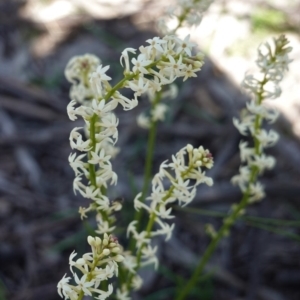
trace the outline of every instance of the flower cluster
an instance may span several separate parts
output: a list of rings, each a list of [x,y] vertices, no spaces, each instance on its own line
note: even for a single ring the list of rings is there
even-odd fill
[[[204,61],[204,55],[199,52],[196,56],[192,56],[192,49],[195,44],[189,41],[190,37],[186,36],[183,41],[174,36],[167,36],[162,39],[157,37],[145,41],[151,45],[144,47],[140,47],[140,53],[137,59],[143,65],[144,59],[149,64],[153,65],[153,56],[157,61],[156,68],[152,68],[148,70],[141,69],[138,82],[135,83],[139,85],[139,89],[132,84],[128,84],[133,90],[137,90],[134,96],[138,96],[142,93],[146,92],[151,102],[151,109],[149,114],[141,113],[137,119],[138,125],[143,128],[149,128],[151,122],[164,121],[168,106],[160,101],[163,99],[174,99],[177,95],[177,87],[173,83],[177,77],[182,77],[185,82],[188,78],[197,77],[196,72],[200,71]],[[126,68],[125,72],[130,72],[129,61],[128,57],[123,56]],[[137,67],[133,66],[132,71],[138,71]],[[135,57],[132,61],[133,64],[137,64]],[[163,91],[162,86],[168,85]],[[127,49],[126,53],[131,52]]]
[[[135,54],[137,50],[132,48],[126,48],[122,53],[120,60],[125,69],[124,73],[127,80],[124,86],[133,90],[135,99],[146,91],[153,95],[160,90],[163,85],[171,84],[176,78],[183,77],[184,82],[188,78],[196,76],[195,72],[199,71],[203,63],[203,55],[200,53],[195,56],[192,55],[192,50],[195,44],[190,41],[190,36],[189,35],[182,40],[175,36],[171,35],[168,35],[162,38],[156,37],[146,40],[149,45],[139,47],[139,54],[131,59],[131,65],[130,60],[129,53]]]
[[[79,127],[75,127],[70,134],[70,144],[72,149],[77,151],[69,155],[69,162],[76,176],[73,183],[74,192],[78,192],[84,197],[92,200],[92,203],[86,208],[80,207],[79,211],[82,218],[86,217],[86,213],[92,210],[97,212],[98,229],[97,232],[101,234],[111,232],[115,227],[111,225],[114,221],[113,212],[122,208],[120,202],[111,202],[102,191],[107,188],[108,184],[116,184],[117,180],[117,176],[112,168],[111,159],[118,153],[118,149],[114,146],[118,138],[118,119],[112,111],[115,107],[115,105],[102,99],[97,98],[93,89],[92,80],[102,69],[98,58],[92,55],[86,54],[71,59],[66,68],[65,74],[68,80],[72,83],[71,92],[70,92],[72,99],[67,108],[68,116],[73,122],[79,115],[83,118],[86,125],[85,128]],[[107,80],[108,76],[103,78]],[[83,154],[77,152],[83,152]]]
[[[203,14],[209,7],[213,0],[176,0],[176,4],[167,8],[166,11],[166,17],[160,18],[158,22],[158,28],[163,34],[167,34],[169,32],[176,31],[176,29],[183,25],[190,26],[198,26],[202,20]],[[170,29],[167,24],[170,20],[176,19],[176,26],[174,29]]]
[[[102,241],[99,237],[94,238],[90,236],[88,238],[88,242],[91,247],[92,251],[83,255],[82,257],[76,260],[73,258],[77,255],[74,250],[69,259],[70,269],[73,275],[75,281],[75,285],[69,284],[71,277],[66,277],[66,273],[57,286],[59,295],[65,299],[75,300],[82,299],[84,295],[90,296],[94,295],[95,299],[103,300],[107,298],[112,294],[113,290],[112,284],[109,284],[107,291],[100,289],[101,282],[106,281],[114,276],[118,276],[118,263],[123,262],[124,257],[118,253],[121,251],[120,247],[116,238],[110,235],[104,234]],[[76,268],[83,275],[79,278],[73,268]]]
[[[95,72],[100,63],[100,59],[94,55],[88,54],[80,56],[74,56],[68,63],[65,70],[65,75],[68,81],[72,83],[72,86],[70,90],[70,98],[80,103],[84,103],[86,101],[93,99],[93,92],[90,86],[89,80],[91,72]]]
[[[264,120],[270,123],[274,123],[279,113],[273,109],[269,109],[262,104],[263,100],[267,98],[275,98],[279,96],[281,92],[279,84],[283,77],[283,73],[288,69],[288,65],[291,61],[287,54],[291,51],[291,47],[287,47],[288,41],[283,35],[274,40],[274,48],[268,42],[258,49],[258,57],[257,64],[260,70],[259,78],[256,78],[252,75],[247,75],[243,82],[243,87],[255,97],[252,101],[247,103],[247,108],[242,111],[240,120],[234,117],[233,123],[242,135],[251,135],[254,140],[254,147],[249,147],[248,143],[243,140],[240,144],[240,149],[241,161],[246,165],[240,166],[240,174],[233,177],[232,182],[239,185],[240,189],[244,192],[248,190],[250,202],[258,201],[264,197],[264,189],[261,183],[254,180],[253,174],[253,170],[259,174],[263,173],[265,169],[271,169],[275,166],[275,161],[274,157],[264,154],[264,149],[272,146],[277,142],[279,135],[272,129],[268,131],[261,128]]]
[[[112,112],[120,103],[126,111],[133,108],[138,104],[137,97],[146,92],[153,94],[160,91],[163,85],[169,84],[179,77],[187,78],[196,76],[195,72],[199,71],[203,63],[203,55],[192,56],[192,48],[194,44],[189,41],[189,35],[183,41],[174,36],[167,36],[162,39],[157,37],[147,40],[148,46],[140,46],[138,55],[130,60],[129,53],[135,54],[137,50],[129,47],[123,51],[120,60],[125,69],[123,79],[113,87],[108,82],[112,79],[106,73],[110,66],[95,65],[101,61],[92,55],[86,55],[73,58],[66,67],[66,77],[73,84],[71,90],[72,101],[68,104],[67,111],[70,119],[74,121],[79,115],[83,118],[86,124],[87,139],[84,138],[80,127],[74,128],[70,135],[70,143],[72,148],[85,153],[79,155],[72,153],[69,158],[70,165],[74,170],[76,177],[74,181],[74,192],[78,191],[86,198],[94,201],[88,208],[80,208],[81,217],[85,217],[88,211],[95,209],[98,213],[99,226],[98,233],[110,232],[115,228],[111,225],[113,221],[112,212],[121,208],[120,203],[114,202],[112,206],[110,200],[101,192],[110,184],[117,184],[117,174],[113,172],[110,160],[118,151],[114,146],[118,139],[118,119]],[[155,120],[163,119],[165,109],[164,105],[157,105],[152,112]],[[121,94],[120,88],[129,88],[135,93],[132,100]],[[87,181],[87,185],[83,183],[83,179]]]
[[[88,54],[72,58],[66,68],[65,75],[72,84],[70,95],[72,100],[67,107],[68,116],[73,121],[80,117],[85,121],[85,127],[75,127],[70,134],[70,146],[75,151],[69,155],[69,162],[76,176],[73,183],[74,193],[78,192],[84,197],[93,201],[87,208],[80,207],[79,211],[82,218],[87,217],[87,212],[96,211],[97,228],[96,233],[106,235],[115,229],[114,223],[115,219],[113,213],[121,208],[121,203],[117,201],[110,201],[105,194],[108,185],[117,184],[117,175],[112,168],[111,159],[117,154],[118,150],[115,146],[118,139],[118,120],[113,111],[119,103],[126,110],[130,110],[138,104],[138,97],[146,92],[152,95],[159,93],[172,94],[172,92],[161,91],[162,86],[170,84],[178,77],[183,77],[183,80],[196,76],[195,72],[199,71],[203,63],[203,57],[200,53],[193,57],[192,50],[194,44],[189,41],[189,35],[183,41],[174,36],[167,36],[161,39],[157,37],[147,40],[147,46],[141,46],[138,54],[136,49],[128,48],[123,51],[120,60],[121,64],[124,68],[124,78],[114,86],[109,85],[111,78],[106,74],[110,66],[103,66],[98,58]],[[75,275],[75,280],[78,286],[73,287],[68,284],[69,279],[65,278],[60,282],[59,291],[66,297],[72,297],[79,292],[81,285],[85,289],[84,293],[88,294],[99,286],[98,281],[91,283],[92,275],[87,275],[89,268],[83,265],[84,261],[80,260],[75,266],[85,270],[84,276],[80,279]],[[152,116],[155,121],[163,119],[165,110],[162,105],[156,105],[153,110]],[[127,98],[119,91],[123,88],[130,88],[133,92],[133,99]],[[141,284],[141,279],[135,274],[132,278],[132,287],[138,288]],[[122,287],[116,293],[121,296],[127,291]],[[106,294],[103,291],[101,300]],[[135,57],[130,58],[129,54]],[[106,249],[104,253],[109,253]]]
[[[213,159],[211,153],[202,147],[197,148],[193,148],[191,144],[181,149],[177,154],[172,156],[172,162],[165,161],[161,165],[159,171],[154,177],[152,181],[152,194],[146,199],[147,203],[140,202],[141,192],[134,198],[134,206],[136,210],[144,209],[149,215],[149,221],[146,231],[137,232],[137,221],[132,221],[127,228],[127,236],[132,235],[136,243],[138,253],[136,262],[133,261],[133,265],[144,266],[153,263],[157,269],[158,263],[156,255],[157,247],[152,247],[151,242],[152,238],[159,235],[165,235],[166,240],[170,240],[174,227],[174,223],[170,225],[167,221],[173,218],[171,205],[177,200],[182,207],[188,204],[195,198],[196,190],[196,186],[202,183],[206,183],[210,187],[213,183],[212,179],[206,176],[202,169],[204,167],[210,169],[213,165]],[[170,182],[169,188],[165,190],[164,183],[165,179]],[[157,229],[152,231],[153,224],[156,224]],[[131,267],[131,272],[134,272],[135,268]]]

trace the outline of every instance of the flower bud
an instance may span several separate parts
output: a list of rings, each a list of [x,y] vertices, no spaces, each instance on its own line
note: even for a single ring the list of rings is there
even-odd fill
[[[111,249],[111,252],[116,253],[120,252],[120,248],[118,247],[113,247],[115,248]]]
[[[102,251],[103,255],[105,255],[106,256],[110,254],[110,250],[106,248]]]
[[[92,236],[88,236],[87,240],[89,245],[93,247],[94,245],[95,247],[95,240]]]
[[[113,260],[117,262],[121,262],[125,259],[124,258],[122,255],[118,255],[114,257],[113,256]]]
[[[193,146],[190,144],[188,144],[186,148],[188,152],[192,152],[193,150]]]

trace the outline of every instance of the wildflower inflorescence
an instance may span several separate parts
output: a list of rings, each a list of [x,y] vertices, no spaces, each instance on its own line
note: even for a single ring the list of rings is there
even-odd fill
[[[251,75],[247,75],[244,80],[242,86],[254,96],[252,100],[246,104],[247,108],[242,111],[240,120],[234,117],[233,123],[242,135],[251,135],[255,143],[253,147],[249,147],[248,143],[243,140],[240,144],[240,149],[241,161],[246,165],[240,166],[240,174],[232,178],[233,183],[238,184],[243,193],[248,193],[249,197],[248,202],[260,201],[265,196],[263,185],[256,180],[257,175],[263,173],[265,169],[272,169],[275,164],[275,158],[264,153],[264,149],[272,146],[277,142],[279,135],[272,129],[268,131],[262,128],[262,124],[264,120],[270,123],[274,123],[278,116],[278,112],[263,105],[263,101],[268,98],[273,99],[279,97],[281,93],[279,84],[283,77],[284,72],[288,69],[288,65],[291,61],[287,54],[292,50],[288,46],[288,41],[283,34],[279,38],[275,39],[273,47],[268,43],[266,43],[258,49],[258,58],[256,62],[260,72],[258,79]]]
[[[89,207],[80,209],[81,218],[86,217],[86,213],[92,210],[98,211],[98,233],[112,232],[114,230],[112,212],[121,209],[121,204],[117,202],[111,203],[103,191],[110,185],[117,183],[117,175],[112,169],[111,159],[119,152],[115,145],[118,139],[118,119],[113,112],[117,105],[121,104],[125,110],[130,110],[138,104],[137,98],[147,91],[153,94],[160,91],[163,85],[171,84],[178,77],[188,78],[194,76],[189,70],[199,71],[203,63],[201,55],[192,56],[192,49],[193,43],[188,42],[188,37],[183,41],[174,36],[167,36],[162,39],[157,37],[146,41],[148,45],[139,47],[139,54],[130,60],[129,53],[134,54],[138,51],[132,48],[126,48],[122,53],[120,61],[124,69],[124,78],[113,87],[108,82],[112,79],[106,73],[110,67],[100,65],[100,60],[92,55],[86,55],[73,58],[66,67],[66,77],[72,84],[70,95],[72,100],[67,108],[69,118],[74,121],[79,116],[83,118],[86,124],[87,139],[84,138],[81,127],[75,127],[70,134],[70,147],[84,153],[82,154],[72,153],[69,157],[69,162],[75,173],[76,177],[74,181],[74,192],[78,191],[81,195],[93,201]],[[163,119],[164,113],[164,106],[156,106],[152,115],[156,120]],[[118,91],[122,88],[130,88],[134,93],[132,99],[127,98]]]
[[[172,156],[172,162],[164,161],[161,165],[158,173],[153,177],[152,184],[152,194],[146,199],[146,203],[140,202],[141,192],[134,198],[134,206],[136,210],[144,209],[149,215],[149,220],[146,230],[138,232],[137,227],[137,221],[135,220],[130,223],[127,229],[127,236],[132,235],[136,242],[137,252],[137,256],[135,260],[133,257],[133,266],[130,271],[134,274],[138,267],[153,264],[157,269],[158,263],[156,255],[157,247],[152,247],[151,242],[153,237],[163,235],[165,236],[166,241],[170,239],[174,228],[174,223],[170,224],[169,221],[174,218],[171,205],[178,200],[179,206],[184,206],[190,203],[196,195],[196,188],[199,184],[204,183],[210,186],[214,183],[211,178],[206,176],[202,168],[206,168],[210,169],[213,165],[213,159],[211,153],[202,147],[194,148],[192,145],[188,145],[181,149],[177,154]],[[166,190],[164,182],[169,180],[169,186]],[[152,229],[156,225],[155,230]]]
[[[171,32],[175,32],[175,31],[182,26],[198,26],[202,20],[203,14],[208,8],[213,1],[214,0],[176,0],[176,3],[172,6],[167,7],[165,16],[158,20],[158,27],[160,31],[164,34]],[[168,23],[171,19],[176,21],[176,25],[173,29],[169,28]]]
[[[117,183],[117,175],[113,170],[111,160],[118,153],[119,149],[115,147],[118,139],[118,125],[119,121],[113,111],[119,104],[126,110],[133,109],[138,103],[138,97],[145,93],[157,97],[154,95],[174,96],[174,88],[162,90],[163,86],[172,84],[177,78],[182,77],[184,81],[191,77],[195,77],[203,64],[203,54],[193,55],[192,50],[194,44],[189,41],[189,35],[183,41],[174,36],[170,35],[163,38],[155,37],[146,41],[147,45],[139,47],[139,49],[127,48],[121,53],[120,62],[124,69],[124,78],[112,87],[109,82],[112,78],[106,74],[110,66],[103,66],[99,58],[89,54],[72,58],[68,64],[65,73],[67,78],[72,84],[70,92],[71,101],[67,107],[68,116],[73,121],[80,117],[85,121],[85,127],[75,127],[70,134],[70,147],[76,151],[69,155],[69,162],[75,173],[75,178],[73,183],[74,193],[78,192],[84,197],[92,201],[88,207],[79,207],[80,218],[86,218],[88,213],[92,211],[96,212],[97,228],[95,232],[100,235],[104,234],[104,240],[89,238],[89,242],[92,247],[94,256],[86,254],[74,263],[72,253],[70,259],[71,270],[77,285],[69,285],[70,278],[63,277],[58,286],[59,295],[68,299],[82,299],[83,295],[99,294],[97,299],[106,299],[113,289],[109,284],[107,292],[99,289],[100,282],[117,274],[117,266],[114,262],[119,261],[125,256],[124,267],[131,273],[130,282],[130,289],[138,289],[143,282],[136,272],[138,267],[153,262],[157,265],[157,260],[155,256],[156,249],[151,247],[149,242],[146,247],[139,244],[139,248],[143,250],[138,257],[118,246],[119,256],[111,256],[118,249],[102,248],[108,239],[112,245],[110,233],[115,229],[115,221],[114,212],[123,208],[120,201],[110,201],[105,191],[108,187]],[[188,151],[190,160],[188,170],[178,174],[179,166],[183,171],[185,167],[183,158],[185,150],[173,157],[173,164],[161,166],[160,176],[168,176],[174,186],[169,192],[169,196],[184,203],[190,202],[195,193],[195,187],[190,187],[188,178],[193,179],[196,185],[202,182],[212,183],[201,171],[200,166],[210,167],[212,160],[209,153],[203,149],[192,150],[190,145]],[[157,215],[156,223],[161,225],[161,229],[151,233],[152,236],[165,233],[170,237],[172,227],[160,219],[167,218],[170,210],[153,198],[157,203],[156,211],[151,213]],[[151,112],[151,122],[164,119],[166,107],[155,100]],[[128,285],[122,285],[116,292],[116,298],[121,299],[128,299]],[[153,182],[155,190],[159,190],[163,194],[161,178],[155,177]],[[129,98],[123,95],[120,90],[127,87],[133,91],[133,97]],[[83,273],[81,280],[72,270],[73,265]],[[164,169],[168,167],[174,169],[176,175],[174,179],[170,173]],[[101,269],[98,274],[95,269],[106,262],[105,272]],[[136,198],[135,203],[136,208],[143,203]],[[111,258],[102,259],[103,255]],[[170,198],[166,204],[172,202]],[[141,258],[144,262],[140,265]],[[131,223],[130,228],[135,224]],[[178,165],[174,165],[176,160]],[[150,198],[154,196],[153,192]]]
[[[247,75],[242,85],[254,96],[252,102],[247,103],[247,109],[242,111],[240,121],[234,117],[233,122],[241,134],[247,136],[251,136],[254,141],[253,147],[249,147],[247,142],[241,141],[240,146],[241,161],[245,164],[240,167],[240,174],[232,178],[233,183],[238,184],[243,194],[241,201],[237,204],[232,205],[231,210],[225,218],[223,224],[217,232],[209,224],[206,228],[208,233],[212,239],[201,258],[193,274],[186,284],[180,291],[176,297],[176,300],[182,300],[186,298],[191,289],[195,286],[202,271],[219,243],[223,237],[228,235],[231,227],[241,215],[245,214],[245,209],[250,203],[261,200],[264,196],[264,189],[261,183],[257,181],[257,177],[266,169],[271,169],[275,163],[275,159],[271,156],[264,154],[264,149],[273,145],[278,139],[278,135],[274,130],[267,131],[262,128],[264,119],[270,123],[276,120],[278,113],[273,110],[268,109],[262,105],[263,101],[267,98],[275,98],[279,96],[280,92],[279,83],[283,78],[283,74],[288,68],[290,61],[288,54],[291,50],[291,47],[287,47],[288,41],[283,35],[278,38],[274,39],[274,47],[267,43],[258,49],[258,57],[257,64],[260,70],[259,78],[255,78],[251,75]]]
[[[75,173],[75,178],[73,183],[74,193],[78,192],[90,201],[89,207],[79,207],[80,218],[86,218],[89,212],[95,212],[97,228],[94,233],[103,237],[87,237],[92,251],[75,260],[76,252],[71,253],[69,262],[73,278],[64,276],[57,286],[59,295],[65,299],[82,300],[84,296],[92,296],[99,300],[108,298],[114,291],[110,278],[119,276],[119,285],[114,295],[117,300],[130,300],[130,292],[140,288],[143,282],[138,273],[139,268],[152,264],[158,268],[157,249],[152,240],[157,236],[164,236],[167,241],[171,238],[174,228],[172,206],[177,201],[180,207],[190,203],[196,195],[196,187],[202,183],[212,186],[213,180],[205,175],[203,168],[209,169],[214,165],[211,153],[202,147],[195,148],[191,145],[186,146],[173,155],[171,161],[164,161],[152,181],[152,192],[146,198],[150,182],[152,156],[147,154],[143,192],[137,194],[133,202],[136,213],[134,220],[127,226],[127,236],[130,240],[128,249],[121,246],[112,234],[116,227],[114,213],[122,208],[122,201],[111,201],[106,194],[108,187],[117,183],[118,176],[113,170],[111,161],[119,152],[117,146],[119,120],[113,111],[120,104],[124,110],[131,110],[138,105],[139,97],[146,93],[149,97],[152,106],[148,114],[142,113],[138,118],[138,124],[144,128],[150,128],[149,139],[151,147],[149,153],[153,152],[156,122],[164,120],[168,107],[161,99],[176,98],[177,88],[173,83],[180,76],[184,81],[196,75],[203,65],[204,57],[201,53],[194,55],[192,42],[189,35],[182,40],[171,34],[162,38],[156,37],[147,40],[145,45],[138,48],[127,48],[122,51],[120,63],[123,68],[123,78],[113,86],[109,83],[112,79],[107,73],[110,67],[102,65],[100,59],[93,55],[87,54],[72,58],[66,68],[65,75],[72,85],[70,92],[71,101],[67,107],[68,116],[74,122],[79,116],[85,123],[85,127],[75,127],[70,134],[70,144],[74,152],[69,155],[69,162]],[[240,169],[240,174],[233,177],[232,181],[239,185],[243,193],[243,200],[234,206],[218,232],[208,223],[206,230],[212,240],[189,283],[181,290],[176,299],[183,299],[195,283],[205,264],[221,238],[227,234],[231,226],[249,203],[260,200],[265,196],[263,186],[257,180],[258,175],[274,166],[276,160],[263,152],[265,148],[273,146],[278,139],[278,134],[273,130],[262,129],[263,120],[273,124],[279,113],[262,105],[264,99],[278,97],[281,92],[279,85],[290,61],[287,54],[291,51],[286,37],[282,36],[274,40],[274,47],[267,43],[258,50],[257,64],[260,70],[260,77],[246,75],[243,85],[255,98],[247,104],[247,109],[242,111],[240,120],[234,118],[233,122],[242,135],[251,136],[255,142],[252,148],[246,141],[240,142],[241,160],[244,164]],[[211,0],[177,0],[177,7],[169,9],[168,16],[177,20],[173,34],[182,24],[198,25]],[[144,212],[148,214],[147,228],[141,229],[140,215]],[[131,90],[131,97],[122,93],[123,88]],[[167,30],[166,20],[161,20],[160,25]]]
[[[74,250],[69,257],[70,271],[71,271],[75,281],[75,285],[70,284],[71,277],[64,276],[58,284],[57,286],[59,295],[63,298],[67,299],[76,300],[82,299],[84,295],[90,296],[94,295],[95,299],[103,300],[112,294],[113,290],[112,284],[109,284],[107,291],[100,288],[101,283],[114,276],[118,276],[118,264],[125,258],[119,254],[120,250],[120,247],[116,238],[110,235],[104,234],[103,239],[95,237],[88,236],[88,242],[91,247],[92,252],[86,253],[80,258],[74,260],[77,254]],[[77,273],[81,272],[82,275],[78,277]],[[73,268],[77,268],[78,272],[75,272]]]

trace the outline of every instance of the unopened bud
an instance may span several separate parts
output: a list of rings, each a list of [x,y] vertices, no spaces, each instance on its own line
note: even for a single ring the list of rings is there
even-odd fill
[[[105,248],[102,252],[104,256],[105,255],[106,256],[110,254],[110,250],[106,248],[106,250]]]
[[[88,236],[87,240],[89,245],[92,246],[96,245],[95,244],[95,240],[92,236]]]
[[[186,148],[188,152],[194,151],[193,150],[193,146],[190,144],[188,144]]]
[[[118,255],[114,257],[113,256],[113,260],[117,262],[121,262],[125,259],[124,258],[122,255]]]
[[[115,248],[111,249],[111,252],[116,253],[120,252],[120,248],[118,247],[113,247]]]

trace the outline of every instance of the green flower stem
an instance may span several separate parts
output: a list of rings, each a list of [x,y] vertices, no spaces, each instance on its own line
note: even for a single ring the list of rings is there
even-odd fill
[[[144,204],[145,200],[149,187],[152,175],[153,158],[156,138],[157,128],[157,121],[151,120],[150,126],[150,130],[148,136],[147,149],[145,166],[144,173],[144,178],[143,183],[142,194],[140,200]],[[161,91],[156,93],[155,97],[151,105],[151,110],[155,109],[156,105],[160,102],[162,96],[162,92]],[[144,211],[140,210],[136,212],[134,219],[138,221],[137,225],[140,225],[141,217],[142,219],[143,212]],[[133,249],[135,245],[129,249],[133,250]]]
[[[174,30],[173,29],[173,33],[174,35],[176,31],[181,27],[182,27],[182,25],[190,11],[191,11],[191,8],[186,8],[181,15],[177,18],[178,20],[178,24]],[[195,0],[192,2],[197,3],[201,0]]]
[[[215,237],[211,241],[203,255],[190,280],[186,283],[179,293],[175,300],[181,300],[186,299],[186,297],[197,282],[197,281],[205,266],[214,252],[219,243],[222,238],[228,234],[229,230],[238,218],[240,214],[245,208],[248,204],[248,201],[250,193],[250,183],[241,201],[234,211],[225,219],[224,223],[217,233]],[[253,182],[256,178],[254,171],[252,174]]]
[[[243,195],[242,199],[238,205],[224,221],[223,225],[221,227],[206,249],[195,270],[191,277],[187,283],[182,289],[179,293],[175,300],[182,300],[186,298],[190,291],[195,285],[197,281],[205,266],[214,252],[218,245],[221,239],[228,234],[230,229],[232,226],[240,216],[243,211],[249,204],[249,200],[251,185],[256,182],[259,172],[258,166],[252,166],[251,168],[250,179],[246,190]],[[254,134],[253,134],[255,154],[261,155],[260,142],[255,136],[260,130],[262,121],[261,117],[258,115],[256,115],[254,126]],[[263,100],[263,89],[268,80],[265,75],[264,78],[260,83],[260,92],[257,94],[258,104],[261,104]]]
[[[83,291],[80,291],[79,295],[77,300],[82,300],[84,295]]]
[[[94,114],[91,119],[90,122],[90,129],[89,135],[90,133],[91,147],[92,147],[88,154],[90,159],[92,158],[91,153],[93,150],[94,152],[96,147],[95,124],[97,120],[97,116],[98,115]],[[93,164],[89,164],[90,181],[92,185],[96,187],[96,178],[95,165]]]
[[[124,87],[124,86],[127,82],[128,81],[134,79],[137,75],[132,73],[132,74],[127,75],[114,86],[112,88],[109,92],[105,95],[104,100],[107,101],[111,98],[116,91]]]
[[[154,224],[156,217],[155,213],[151,213],[150,216],[146,229],[146,238],[150,238],[151,236],[151,231],[154,225]],[[140,248],[137,254],[137,264],[136,271],[140,268],[142,253],[142,251],[145,245],[145,243],[143,243]],[[164,202],[169,198],[170,198],[175,188],[175,187],[173,184],[169,189],[164,197],[163,196],[162,202]],[[194,167],[192,163],[191,165],[189,165],[188,169],[183,172],[182,171],[181,177],[185,179],[185,178],[193,168]],[[130,289],[131,282],[133,277],[133,274],[129,274],[128,280],[127,283],[127,288]]]
[[[93,273],[99,262],[101,258],[104,258],[100,256],[98,258],[94,260],[94,262],[91,267],[91,268],[87,277],[87,281],[91,281],[92,280],[94,275]],[[101,282],[101,289],[106,290],[108,289],[108,281],[106,280]],[[77,300],[82,300],[84,295],[84,292],[81,290],[80,292]]]
[[[173,31],[174,35],[175,33],[182,25],[186,17],[190,11],[190,9],[185,9],[182,14],[178,17],[178,24],[174,30]]]

